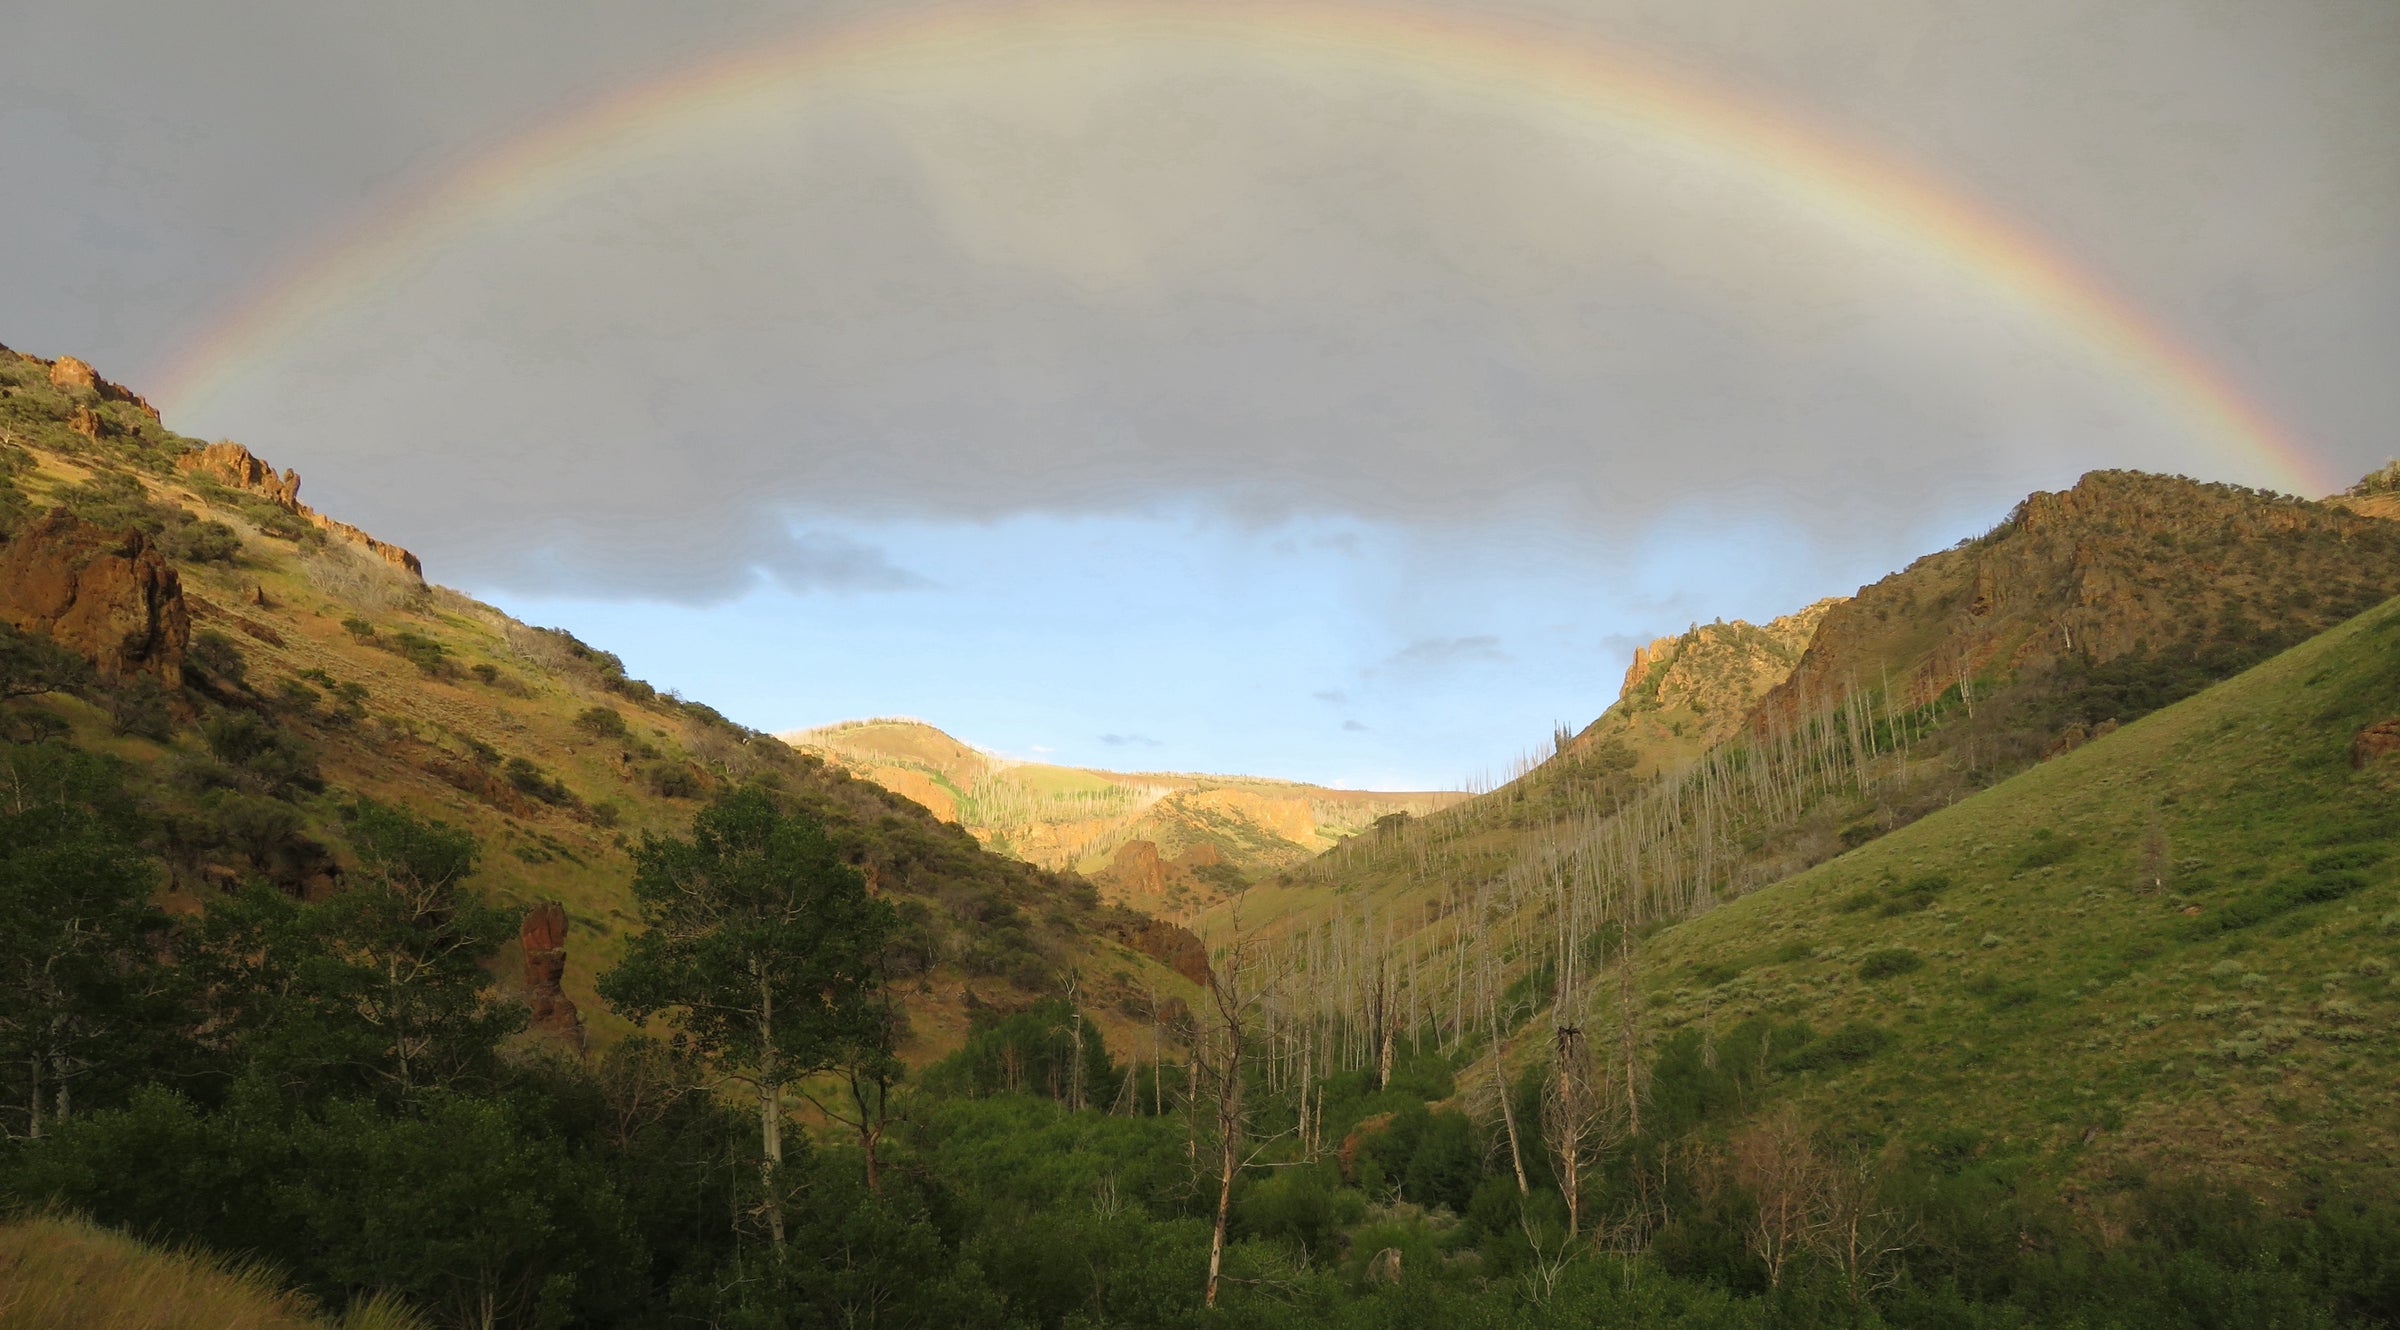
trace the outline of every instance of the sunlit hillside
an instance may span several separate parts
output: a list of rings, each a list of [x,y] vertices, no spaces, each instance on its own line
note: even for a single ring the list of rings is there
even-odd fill
[[[563,964],[563,1005],[543,1008],[563,1039],[612,1041],[626,1030],[597,997],[594,980],[621,956],[632,918],[630,849],[646,834],[682,834],[706,797],[746,780],[772,781],[831,821],[876,888],[906,902],[912,1059],[956,1047],[972,1004],[1021,1005],[1051,991],[1068,968],[1084,971],[1099,1020],[1133,1026],[1138,994],[1183,982],[1117,940],[1139,936],[1141,920],[1107,911],[1075,880],[992,853],[903,798],[628,675],[615,655],[560,631],[534,627],[421,577],[415,556],[306,507],[298,483],[233,444],[203,445],[169,430],[139,398],[70,358],[53,363],[0,350],[0,553],[9,561],[0,622],[54,635],[101,660],[101,677],[19,702],[6,719],[21,739],[57,734],[132,762],[170,817],[168,903],[189,914],[249,879],[317,898],[336,890],[351,865],[342,810],[359,795],[393,802],[473,832],[482,850],[474,883],[488,898],[522,912],[549,966],[526,965],[513,944],[499,966],[504,984],[541,987]],[[564,905],[559,937],[543,936],[530,914],[543,901]],[[95,560],[135,587],[70,572]],[[137,660],[114,643],[130,629],[147,644]]]
[[[1163,773],[1124,773],[1015,761],[976,749],[920,721],[886,719],[854,722],[783,736],[794,748],[817,754],[916,802],[993,849],[1045,867],[1085,873],[1112,899],[1175,915],[1195,911],[1269,872],[1294,867],[1389,817],[1424,817],[1466,797],[1452,792],[1401,793],[1343,790],[1259,778]]]
[[[271,1272],[202,1256],[162,1251],[119,1233],[70,1219],[37,1217],[0,1224],[0,1330],[320,1330],[419,1330],[425,1323],[398,1305],[380,1300],[361,1304],[339,1317],[321,1318],[308,1301],[279,1287]]]

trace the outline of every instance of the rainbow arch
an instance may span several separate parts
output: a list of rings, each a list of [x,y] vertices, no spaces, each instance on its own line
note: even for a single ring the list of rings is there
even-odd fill
[[[2230,459],[2259,468],[2276,485],[2305,494],[2330,492],[2325,469],[2304,446],[2211,365],[2071,260],[1992,212],[1788,114],[1653,68],[1602,47],[1497,23],[1403,8],[1277,0],[1028,0],[1024,3],[946,7],[814,32],[579,106],[495,148],[427,188],[399,198],[233,307],[169,366],[162,399],[182,409],[203,402],[321,314],[348,301],[439,229],[541,193],[600,165],[623,143],[771,96],[778,88],[857,66],[922,58],[992,40],[1137,35],[1213,41],[1285,55],[1356,58],[1433,82],[1533,98],[1732,165],[1846,225],[1884,234],[1963,273],[1995,297],[2028,309],[2190,420]]]

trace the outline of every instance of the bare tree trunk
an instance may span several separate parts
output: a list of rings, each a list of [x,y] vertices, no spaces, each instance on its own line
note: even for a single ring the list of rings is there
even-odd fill
[[[40,1053],[30,1056],[29,1135],[31,1139],[40,1139],[43,1133],[42,1116],[42,1082],[41,1075],[44,1058]]]
[[[848,1074],[853,1101],[858,1113],[857,1130],[865,1161],[866,1182],[871,1192],[880,1193],[879,1144],[887,1123],[889,1084],[879,1075],[863,1078],[856,1068],[852,1068]],[[862,1081],[871,1080],[876,1089],[875,1104],[870,1110]]]
[[[759,978],[758,1026],[760,1039],[758,1080],[760,1124],[762,1135],[761,1175],[765,1210],[768,1219],[771,1243],[779,1253],[785,1243],[785,1228],[780,1192],[780,1169],[783,1159],[781,1086],[772,1034],[773,1004],[771,987],[763,974]]]
[[[1628,1114],[1627,1137],[1639,1137],[1641,1130],[1639,1065],[1639,1042],[1636,1024],[1636,988],[1634,980],[1634,948],[1630,925],[1620,923],[1621,945],[1619,963],[1620,1048]]]
[[[1514,1176],[1522,1198],[1529,1196],[1530,1190],[1523,1162],[1518,1129],[1507,1079],[1495,998],[1491,1008],[1492,1052],[1494,1082],[1504,1122]]]
[[[1555,1038],[1554,1059],[1555,1092],[1557,1108],[1556,1150],[1559,1156],[1560,1184],[1569,1213],[1568,1238],[1575,1238],[1580,1230],[1581,1206],[1580,1179],[1586,1125],[1584,1111],[1585,1087],[1581,1084],[1582,1032],[1572,1027],[1560,1027]]]
[[[1242,1100],[1241,1042],[1237,1021],[1229,1020],[1225,1073],[1220,1083],[1218,1116],[1220,1132],[1220,1187],[1213,1228],[1205,1301],[1210,1308],[1216,1304],[1229,1221],[1231,1191],[1239,1166],[1239,1131]]]

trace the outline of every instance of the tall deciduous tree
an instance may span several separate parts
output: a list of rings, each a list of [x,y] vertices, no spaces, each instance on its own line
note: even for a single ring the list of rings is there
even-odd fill
[[[0,1059],[18,1071],[26,1135],[42,1136],[45,1117],[63,1117],[72,1110],[74,1081],[112,1060],[136,1057],[124,1042],[142,1024],[136,1010],[160,991],[160,973],[150,935],[165,922],[147,903],[156,873],[132,845],[136,817],[117,770],[107,761],[56,744],[0,748]]]
[[[785,813],[765,790],[749,787],[722,798],[696,816],[691,840],[646,836],[637,853],[633,891],[647,929],[633,940],[622,963],[601,981],[601,993],[618,1011],[639,1022],[660,1014],[722,1073],[756,1091],[765,1207],[771,1240],[780,1247],[785,1231],[778,1189],[786,1092],[794,1083],[879,1045],[889,1023],[878,993],[877,958],[896,922],[890,906],[869,896],[862,875],[843,860],[822,824],[805,814]]]

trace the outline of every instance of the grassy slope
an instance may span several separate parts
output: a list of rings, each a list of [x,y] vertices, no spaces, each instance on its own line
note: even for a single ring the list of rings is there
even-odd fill
[[[0,1330],[223,1330],[305,1330],[330,1324],[346,1330],[411,1330],[420,1323],[391,1303],[370,1300],[333,1323],[320,1319],[305,1299],[280,1288],[267,1273],[199,1256],[157,1250],[124,1235],[70,1219],[39,1217],[0,1224]]]
[[[2393,601],[2229,681],[1818,868],[1656,935],[1642,961],[1652,1035],[1753,1015],[1808,1021],[1821,1033],[1857,1020],[1896,1032],[1895,1045],[1851,1068],[1801,1074],[1789,1092],[1821,1114],[1927,1135],[1955,1127],[2065,1153],[2074,1172],[2101,1181],[2125,1165],[2205,1166],[2255,1181],[2393,1167],[2400,1125],[2400,759],[2352,770],[2350,740],[2361,724],[2400,715],[2400,601]],[[1914,952],[1923,968],[1875,981],[1860,978],[1863,957],[1890,947]],[[1932,875],[1950,883],[1918,909],[1905,887]],[[2150,885],[2145,866],[2164,860],[2165,886]]]
[[[153,502],[231,525],[243,539],[232,563],[177,561],[197,636],[213,629],[238,645],[258,705],[305,739],[318,758],[330,792],[296,801],[307,834],[340,851],[339,806],[357,794],[398,803],[473,831],[484,850],[476,885],[503,904],[559,899],[571,916],[565,989],[600,1040],[623,1033],[594,990],[595,979],[621,955],[633,922],[629,849],[644,833],[683,834],[699,802],[655,789],[660,771],[685,772],[700,792],[765,770],[833,819],[887,891],[923,902],[955,954],[994,908],[1014,913],[1050,968],[1076,965],[1112,1043],[1148,1034],[1131,1014],[1144,987],[1189,992],[1173,974],[1099,934],[1096,917],[1062,878],[989,854],[903,797],[796,755],[763,754],[712,713],[664,698],[642,701],[610,687],[607,672],[561,640],[442,587],[421,587],[339,540],[282,540],[261,531],[258,511],[173,473],[163,460],[194,444],[124,406],[52,388],[40,363],[0,350],[0,420],[36,465],[15,481],[39,511],[102,471],[137,475]],[[954,963],[937,967],[912,994],[910,1060],[934,1058],[963,1040],[967,992],[1009,1006],[1037,995],[987,966],[974,973]],[[47,703],[85,747],[113,752],[157,774],[206,756],[199,736],[185,726],[168,745],[113,733],[99,706],[62,698]],[[521,757],[572,791],[574,804],[468,792],[438,772],[489,770]],[[335,724],[330,696],[305,711],[275,702],[284,683],[309,670],[365,689],[363,720]],[[440,643],[451,667],[437,677],[384,646],[403,631]],[[90,443],[65,427],[78,402],[97,410],[118,433]],[[625,737],[597,738],[576,723],[593,706],[611,707],[628,723]],[[213,888],[203,874],[180,874],[170,905],[197,910]],[[504,984],[515,983],[520,965],[513,942],[496,967]],[[366,640],[343,626],[355,618],[377,630]],[[479,664],[495,671],[490,683],[471,672]],[[592,810],[612,805],[613,824]]]

